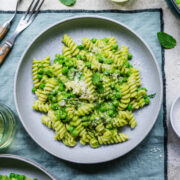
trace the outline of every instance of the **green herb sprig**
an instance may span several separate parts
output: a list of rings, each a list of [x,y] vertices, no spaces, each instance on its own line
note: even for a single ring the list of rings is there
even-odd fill
[[[171,49],[175,47],[176,46],[176,42],[175,38],[168,34],[163,32],[158,32],[157,35],[159,41],[162,47],[166,49]]]
[[[60,0],[60,2],[67,6],[73,6],[76,2],[76,0]]]
[[[156,94],[155,92],[154,94],[151,94],[147,96],[150,98],[154,98]]]

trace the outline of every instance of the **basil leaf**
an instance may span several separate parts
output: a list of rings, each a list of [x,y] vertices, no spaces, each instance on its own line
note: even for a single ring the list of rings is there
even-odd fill
[[[159,32],[158,31],[157,36],[162,47],[166,49],[170,49],[175,47],[176,45],[176,40],[170,35],[166,33],[162,32]]]
[[[155,92],[154,94],[148,95],[149,98],[154,98],[156,94]]]
[[[96,89],[98,92],[98,93],[103,94],[104,92],[104,88],[102,84],[99,84]]]
[[[76,0],[60,0],[61,2],[62,3],[67,6],[71,6],[75,4],[76,2]]]
[[[101,78],[99,73],[94,73],[92,76],[92,83],[97,86],[98,84],[99,86],[101,82]]]

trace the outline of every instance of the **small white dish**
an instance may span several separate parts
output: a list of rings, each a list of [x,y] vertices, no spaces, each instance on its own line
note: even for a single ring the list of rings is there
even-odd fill
[[[171,107],[170,114],[170,120],[172,127],[174,131],[177,135],[178,136],[180,137],[180,96],[178,96],[174,101]]]

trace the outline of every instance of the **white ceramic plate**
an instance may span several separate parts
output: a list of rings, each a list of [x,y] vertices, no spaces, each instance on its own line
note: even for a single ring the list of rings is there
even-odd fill
[[[39,180],[55,180],[55,178],[46,170],[38,164],[27,159],[23,158],[19,156],[8,154],[1,154],[0,157],[0,175],[9,175],[10,173],[21,174],[19,175],[24,175],[29,178],[35,179],[36,178]]]
[[[162,84],[161,73],[157,64],[154,56],[144,41],[133,31],[126,26],[116,21],[106,18],[94,16],[84,16],[82,17],[77,17],[68,19],[57,23],[43,32],[32,42],[23,55],[16,72],[14,88],[14,95],[17,112],[24,127],[33,140],[48,152],[62,159],[79,163],[97,163],[112,160],[125,154],[133,149],[145,138],[152,128],[156,120],[160,110],[162,99]],[[48,128],[41,124],[41,113],[33,111],[32,107],[34,100],[34,96],[31,91],[33,87],[31,70],[32,72],[32,60],[35,56],[39,60],[50,54],[52,60],[55,54],[61,52],[62,48],[61,40],[65,32],[80,44],[82,37],[86,37],[93,38],[93,37],[100,38],[114,36],[120,45],[126,45],[130,47],[130,51],[133,55],[133,62],[135,67],[139,68],[141,73],[143,86],[149,90],[149,93],[156,93],[155,97],[150,105],[142,109],[135,114],[138,124],[138,125],[134,130],[130,130],[130,128],[123,128],[123,132],[127,133],[130,138],[127,142],[120,144],[104,146],[96,149],[93,149],[88,146],[82,146],[79,144],[73,148],[69,148],[62,143],[54,140],[54,132],[48,129]]]

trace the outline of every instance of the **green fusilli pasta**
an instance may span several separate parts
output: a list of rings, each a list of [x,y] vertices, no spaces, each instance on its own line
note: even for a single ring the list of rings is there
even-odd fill
[[[89,144],[93,149],[103,145],[122,143],[128,140],[129,136],[121,132],[120,127],[128,126],[133,129],[137,124],[133,111],[141,108],[150,103],[146,89],[141,87],[140,74],[139,70],[133,67],[128,60],[132,58],[132,56],[128,51],[128,47],[124,46],[119,47],[115,38],[113,37],[109,37],[101,39],[90,39],[86,37],[82,39],[82,45],[77,45],[73,39],[66,34],[65,34],[62,41],[64,43],[62,55],[57,53],[55,56],[54,62],[51,66],[49,56],[41,60],[34,59],[32,65],[32,75],[34,87],[32,90],[36,95],[38,99],[34,102],[33,109],[47,114],[42,116],[42,123],[49,128],[55,131],[55,139],[62,142],[67,146],[72,147],[76,145],[79,139],[80,144],[85,145]]]

